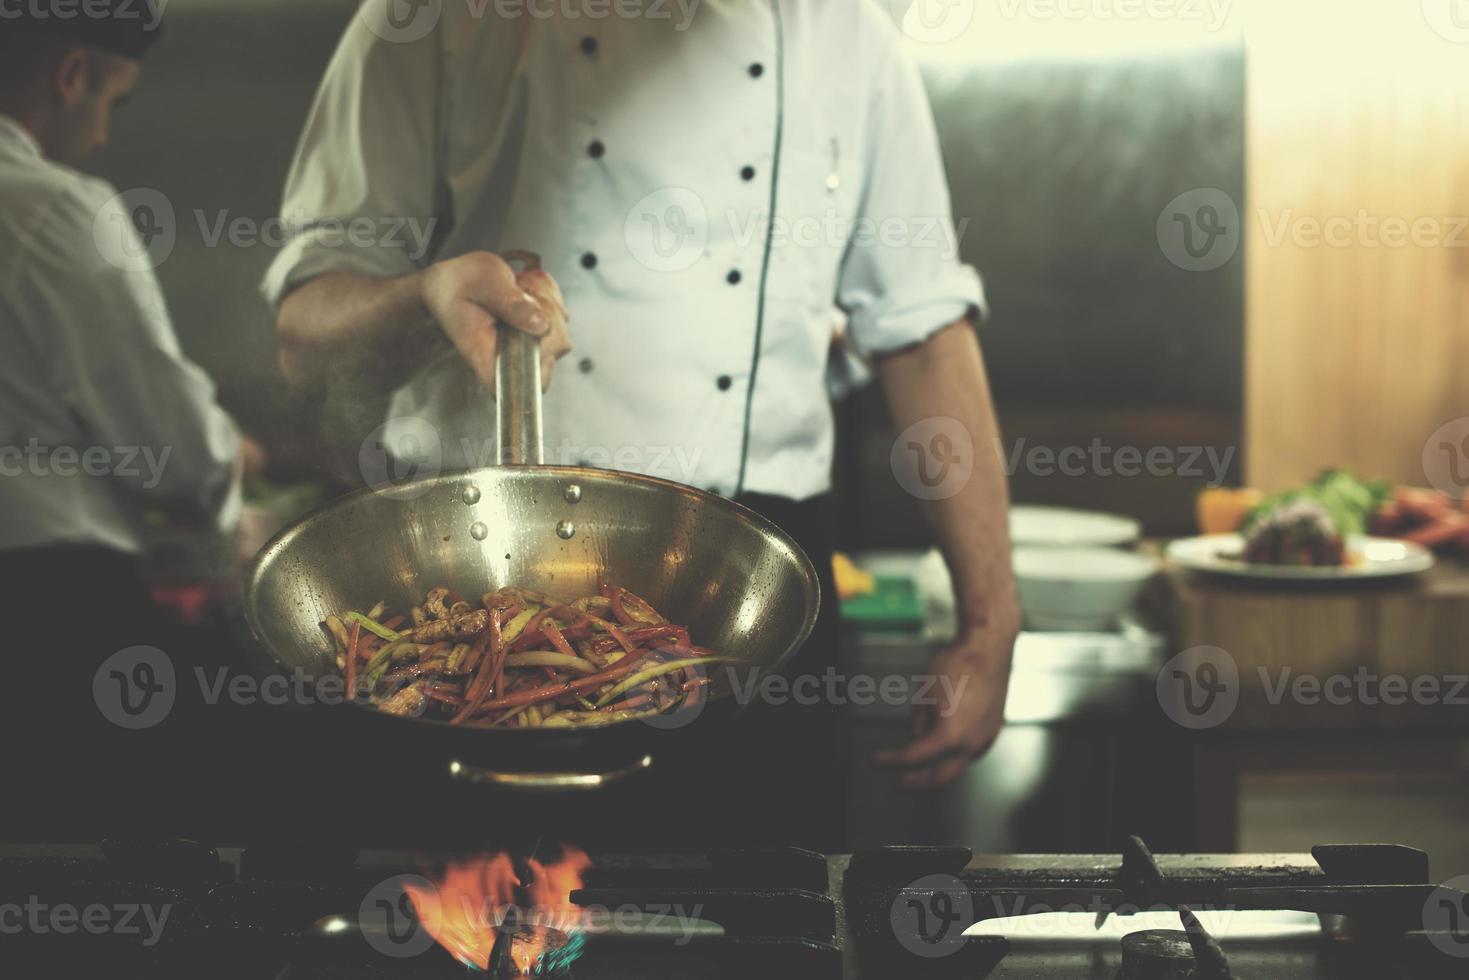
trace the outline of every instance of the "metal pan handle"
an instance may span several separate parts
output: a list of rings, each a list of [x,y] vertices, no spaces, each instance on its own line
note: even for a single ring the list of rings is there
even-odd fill
[[[499,465],[542,465],[544,461],[542,426],[542,389],[539,339],[501,323],[497,328],[498,338],[496,365],[496,407],[497,461]],[[507,251],[501,255],[507,262],[520,264],[520,272],[541,268],[539,256],[528,251]]]
[[[520,793],[560,793],[570,791],[585,791],[599,789],[650,768],[653,762],[652,755],[645,755],[623,768],[598,772],[504,772],[471,766],[457,761],[451,762],[449,769],[451,777],[456,780],[473,784],[491,786]]]

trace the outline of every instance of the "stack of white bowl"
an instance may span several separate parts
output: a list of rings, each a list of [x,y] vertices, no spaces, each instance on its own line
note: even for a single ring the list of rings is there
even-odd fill
[[[1155,558],[1134,550],[1141,534],[1138,522],[1121,516],[1060,508],[1019,505],[1012,508],[1010,524],[1013,548],[1013,563],[1026,629],[1086,631],[1114,629],[1119,619],[1132,606],[1150,578],[1158,572],[1159,564]]]

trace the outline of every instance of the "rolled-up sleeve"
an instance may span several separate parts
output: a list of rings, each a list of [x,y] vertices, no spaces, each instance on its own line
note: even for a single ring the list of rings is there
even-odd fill
[[[287,241],[270,266],[260,288],[273,308],[295,286],[326,273],[343,273],[385,278],[416,272],[426,258],[411,236],[403,233],[404,224],[437,234],[443,197],[440,180],[437,111],[440,58],[437,31],[416,40],[388,40],[366,22],[378,5],[369,5],[354,16],[326,72],[307,119],[286,184],[282,209]]]
[[[923,341],[935,331],[967,315],[983,318],[986,309],[979,273],[960,261],[946,178],[933,119],[920,74],[893,39],[888,47],[884,69],[873,74],[870,123],[867,128],[866,173],[856,224],[859,233],[850,243],[839,272],[837,300],[848,316],[851,339],[862,354],[879,354]]]

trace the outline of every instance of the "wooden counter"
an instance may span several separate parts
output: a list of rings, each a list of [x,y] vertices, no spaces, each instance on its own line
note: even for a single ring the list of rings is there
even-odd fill
[[[1239,667],[1240,703],[1224,726],[1235,730],[1454,727],[1469,727],[1469,568],[1454,560],[1442,560],[1433,570],[1408,578],[1346,584],[1259,582],[1171,570],[1178,652],[1201,645],[1224,648]]]

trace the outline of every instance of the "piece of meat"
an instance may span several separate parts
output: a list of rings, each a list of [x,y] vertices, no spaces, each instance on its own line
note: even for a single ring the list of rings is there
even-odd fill
[[[448,588],[440,586],[430,590],[423,605],[424,612],[432,619],[449,619],[449,611],[445,604],[449,592]]]
[[[416,716],[422,713],[427,701],[425,690],[428,681],[419,681],[395,693],[378,704],[378,710],[391,715],[406,716]]]
[[[479,609],[455,616],[434,620],[407,632],[403,636],[419,643],[434,643],[444,641],[454,641],[470,639],[484,631],[487,625],[489,612],[485,609]]]

